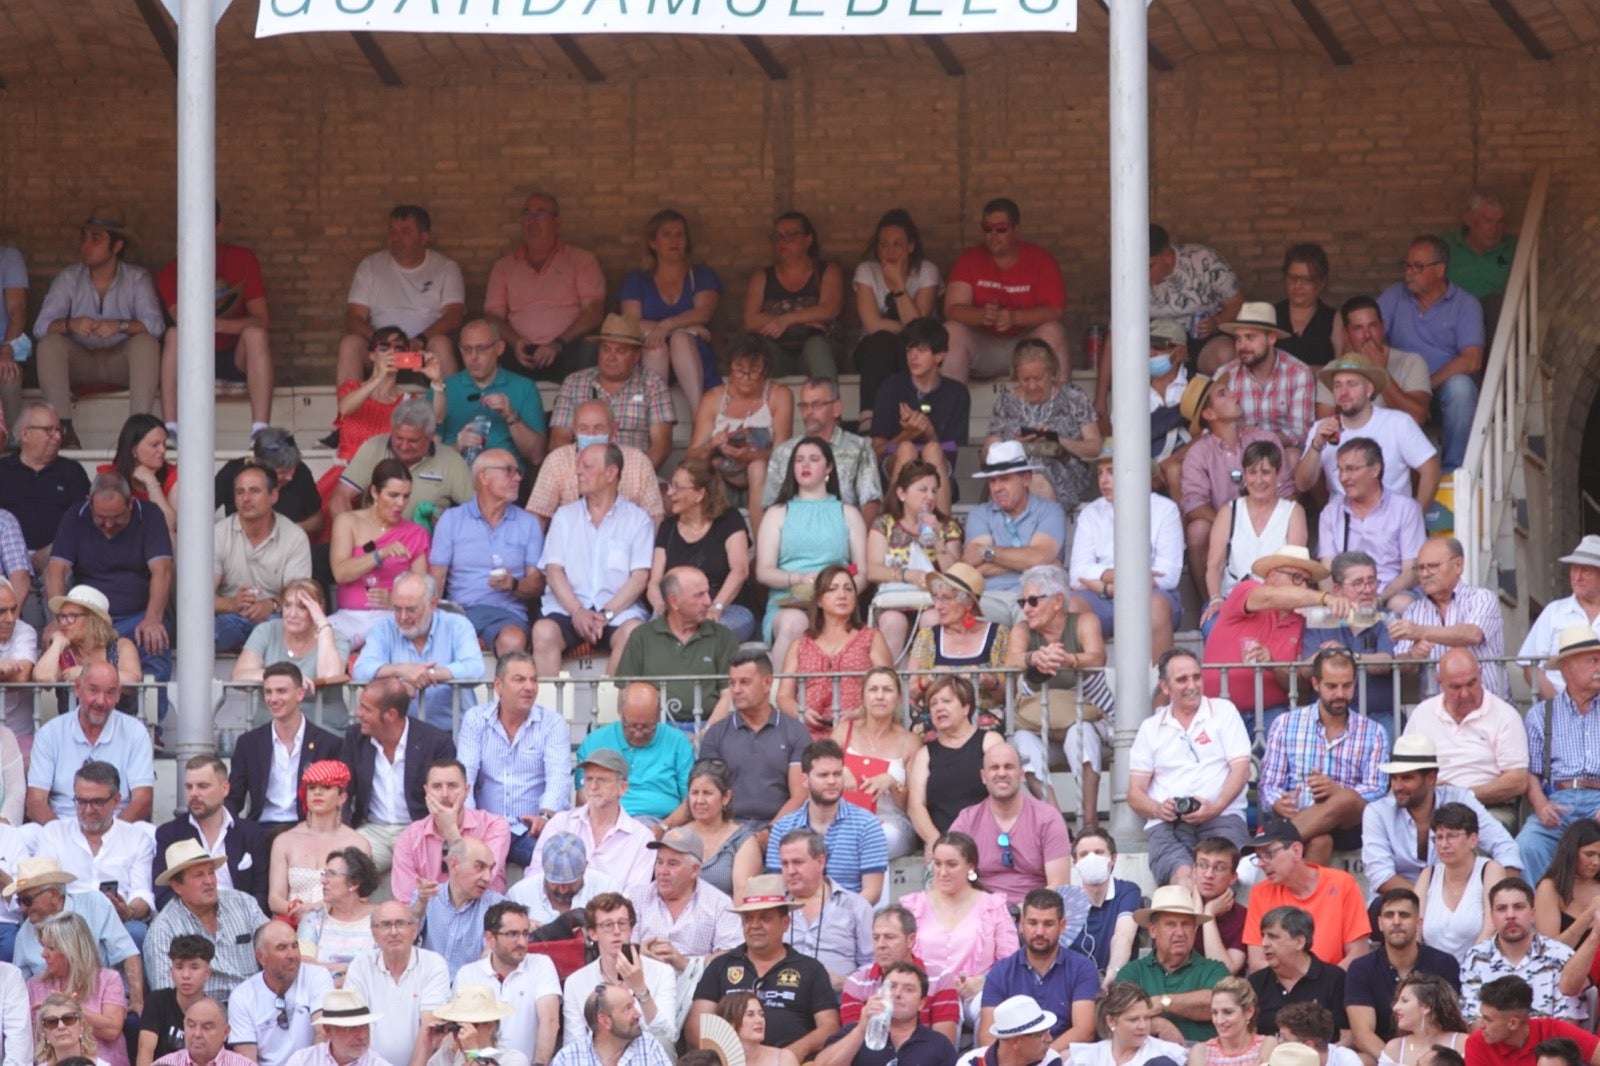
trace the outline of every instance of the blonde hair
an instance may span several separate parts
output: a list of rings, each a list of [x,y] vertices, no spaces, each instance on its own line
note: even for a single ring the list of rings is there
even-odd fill
[[[66,1008],[78,1016],[80,1054],[94,1062],[98,1056],[98,1043],[84,1023],[81,1005],[69,995],[62,993],[52,993],[40,1004],[34,1016],[35,1063],[52,1065],[58,1061],[55,1050],[48,1041],[42,1023],[42,1017],[51,1008]]]

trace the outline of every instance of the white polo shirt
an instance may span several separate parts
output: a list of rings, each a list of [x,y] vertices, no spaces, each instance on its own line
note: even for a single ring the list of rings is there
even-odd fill
[[[539,1034],[539,1022],[536,1009],[538,1001],[546,996],[555,997],[558,1016],[560,1011],[561,986],[553,963],[548,957],[530,952],[519,966],[502,981],[495,972],[489,959],[481,959],[468,965],[457,972],[454,987],[457,992],[466,985],[483,985],[493,990],[498,999],[512,1006],[517,1012],[501,1021],[499,1044],[520,1051],[533,1061],[535,1045]]]
[[[333,987],[332,977],[324,967],[303,962],[293,983],[282,998],[289,1020],[288,1028],[280,1028],[277,1023],[280,1010],[277,994],[266,985],[263,975],[258,973],[237,987],[228,998],[227,1008],[231,1045],[255,1044],[259,1066],[284,1066],[295,1051],[312,1046],[315,1038],[310,1014],[321,1008],[324,995]]]
[[[449,1001],[451,997],[450,978],[447,964],[440,954],[426,949],[413,948],[410,962],[398,980],[394,978],[377,949],[362,953],[352,960],[346,972],[344,988],[358,990],[374,1012],[383,1014],[382,1022],[371,1027],[371,1048],[383,1059],[393,1064],[406,1064],[419,1037],[421,1016]]]
[[[1130,752],[1130,772],[1151,775],[1149,794],[1157,803],[1179,796],[1217,797],[1225,781],[1231,762],[1251,757],[1251,742],[1237,707],[1226,699],[1204,697],[1187,730],[1172,716],[1170,705],[1162,707],[1140,725]],[[1223,813],[1243,816],[1247,805],[1243,788]],[[1158,818],[1146,821],[1147,830],[1161,822]]]

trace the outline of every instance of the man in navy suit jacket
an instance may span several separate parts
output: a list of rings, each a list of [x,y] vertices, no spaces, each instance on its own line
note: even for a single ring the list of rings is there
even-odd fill
[[[196,839],[213,855],[221,850],[227,857],[227,865],[217,871],[220,887],[231,887],[254,897],[265,913],[269,913],[267,901],[269,877],[268,846],[265,834],[254,821],[234,816],[224,806],[231,789],[228,773],[223,761],[212,753],[193,757],[185,765],[184,787],[188,814],[165,823],[156,829],[153,877],[158,878],[165,871],[167,848],[181,839]],[[169,885],[156,888],[156,909],[164,907],[173,894]]]
[[[298,667],[288,661],[268,665],[263,672],[262,697],[273,720],[240,736],[235,745],[225,804],[235,818],[247,816],[261,825],[267,845],[280,832],[300,822],[305,812],[299,797],[299,783],[304,769],[315,761],[340,758],[341,737],[306,720],[300,709],[304,678]],[[274,759],[281,760],[278,780],[273,779]],[[158,845],[158,862],[162,850]]]
[[[350,769],[354,783],[346,805],[345,820],[372,843],[372,856],[381,873],[391,868],[394,842],[410,823],[430,816],[424,786],[428,768],[437,759],[455,759],[455,745],[449,733],[407,715],[414,691],[399,678],[376,678],[363,688],[353,716],[356,721],[345,734],[340,757]]]

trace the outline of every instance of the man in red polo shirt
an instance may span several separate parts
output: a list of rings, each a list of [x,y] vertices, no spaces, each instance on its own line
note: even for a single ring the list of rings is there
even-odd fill
[[[926,970],[924,964],[914,953],[916,934],[916,918],[900,904],[890,904],[877,913],[872,924],[874,963],[857,970],[844,979],[840,997],[840,1024],[847,1027],[860,1021],[863,1003],[877,992],[885,969],[898,962],[909,962]],[[929,989],[921,1007],[920,1021],[955,1044],[961,1015],[961,1007],[953,974],[929,974]]]
[[[1482,985],[1480,997],[1480,1028],[1467,1039],[1464,1054],[1467,1066],[1536,1066],[1538,1046],[1544,1041],[1563,1037],[1576,1043],[1584,1061],[1593,1066],[1600,1066],[1600,1038],[1570,1023],[1551,1018],[1530,1018],[1534,992],[1527,982],[1516,976],[1505,976]]]
[[[1012,349],[1024,337],[1042,338],[1055,351],[1065,379],[1070,373],[1066,333],[1061,321],[1068,300],[1057,260],[1041,246],[1020,240],[1020,209],[1012,199],[998,198],[987,202],[982,213],[983,244],[965,249],[952,268],[945,293],[944,308],[950,348],[942,368],[943,375],[964,384],[971,378],[995,378],[1010,373]]]

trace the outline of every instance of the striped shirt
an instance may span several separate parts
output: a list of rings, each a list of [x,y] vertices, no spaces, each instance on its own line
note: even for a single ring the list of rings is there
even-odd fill
[[[1482,643],[1466,646],[1480,662],[1483,688],[1502,698],[1510,698],[1510,691],[1506,671],[1501,663],[1482,660],[1505,656],[1503,622],[1497,595],[1488,589],[1458,583],[1443,611],[1427,595],[1416,598],[1402,615],[1403,619],[1418,625],[1440,627],[1471,624],[1478,627],[1484,636]],[[1424,697],[1438,694],[1437,670],[1424,670],[1422,680]],[[1429,661],[1436,662],[1449,647],[1433,641]],[[1401,657],[1409,653],[1414,641],[1402,640],[1395,643],[1395,653]]]
[[[253,944],[254,932],[268,920],[252,896],[237,890],[218,888],[217,932],[210,932],[180,899],[173,898],[160,912],[150,926],[143,945],[143,961],[147,981],[152,989],[173,988],[168,948],[176,936],[186,934],[200,935],[213,942],[216,954],[211,964],[212,972],[204,987],[205,994],[225,1005],[234,989],[260,971]]]
[[[664,937],[681,954],[687,957],[701,957],[738,947],[745,943],[740,916],[732,911],[731,898],[701,879],[681,914],[675,920],[653,882],[631,893],[638,917],[633,932],[633,942],[643,943],[654,937]]]
[[[1382,798],[1388,790],[1388,776],[1378,768],[1386,756],[1387,745],[1384,730],[1360,713],[1348,713],[1345,732],[1329,739],[1319,716],[1320,703],[1292,711],[1276,721],[1269,732],[1259,778],[1260,806],[1269,811],[1281,797],[1293,790],[1300,810],[1312,806],[1314,799],[1306,780],[1313,774],[1325,774],[1341,785],[1359,793],[1369,804]]]
[[[571,744],[569,726],[560,714],[536,704],[528,717],[509,738],[499,717],[499,699],[469,709],[462,718],[457,737],[457,754],[465,769],[475,806],[515,824],[521,814],[535,814],[541,810],[562,811],[571,807]]]
[[[1228,364],[1218,375],[1219,380],[1226,379],[1239,402],[1243,413],[1242,425],[1286,435],[1288,439],[1297,443],[1305,439],[1315,418],[1316,379],[1308,366],[1288,353],[1277,351],[1275,364],[1267,381],[1263,384],[1238,361]]]
[[[827,856],[826,876],[855,893],[862,889],[862,874],[884,872],[888,864],[886,838],[881,824],[875,815],[848,802],[838,802],[835,814],[824,835]],[[802,807],[775,821],[769,836],[765,859],[766,870],[779,872],[779,851],[782,838],[793,829],[811,829],[810,814],[812,804],[809,799]]]
[[[1548,795],[1553,783],[1580,777],[1600,778],[1600,713],[1595,713],[1600,701],[1599,695],[1581,711],[1568,693],[1563,691],[1551,701],[1539,701],[1529,710],[1524,721],[1529,751],[1529,770],[1535,777],[1543,780]],[[1545,725],[1547,712],[1553,725],[1550,746],[1550,773],[1545,771]]]

